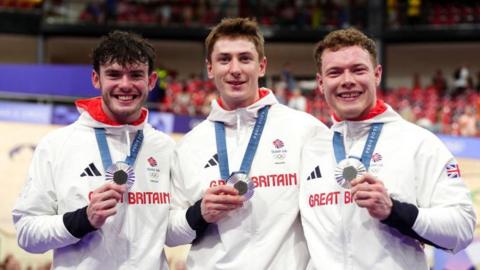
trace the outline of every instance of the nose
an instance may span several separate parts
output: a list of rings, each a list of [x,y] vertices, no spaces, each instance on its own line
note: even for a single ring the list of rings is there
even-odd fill
[[[354,78],[352,74],[349,70],[345,70],[342,77],[342,86],[346,88],[352,87],[355,83],[355,82]]]
[[[130,78],[126,74],[122,76],[120,80],[119,85],[121,89],[125,89],[130,87]]]
[[[229,71],[232,75],[237,76],[240,74],[240,64],[238,60],[236,59],[234,59],[230,62]]]

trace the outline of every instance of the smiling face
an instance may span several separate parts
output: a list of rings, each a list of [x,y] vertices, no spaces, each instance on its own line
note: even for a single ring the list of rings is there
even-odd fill
[[[93,71],[92,76],[92,82],[95,88],[100,89],[102,97],[102,107],[104,111],[110,119],[123,124],[128,124],[137,120],[141,114],[141,109],[147,98],[149,92],[155,85],[157,78],[156,72],[148,73],[148,65],[143,63],[138,63],[122,66],[115,62],[100,65],[99,72]]]
[[[267,62],[265,57],[260,59],[254,43],[245,38],[230,38],[226,37],[217,40],[214,45],[211,55],[211,61],[207,60],[208,77],[213,80],[217,88],[224,107],[229,110],[233,110],[239,108],[248,106],[252,104],[259,98],[258,89],[258,79],[264,76]]]
[[[358,46],[347,46],[334,51],[330,49],[324,50],[321,56],[321,70],[316,77],[320,90],[325,96],[326,101],[338,117],[345,120],[351,120],[367,114],[376,104],[376,89],[380,84],[382,69],[380,65],[374,66],[372,59],[368,51]]]

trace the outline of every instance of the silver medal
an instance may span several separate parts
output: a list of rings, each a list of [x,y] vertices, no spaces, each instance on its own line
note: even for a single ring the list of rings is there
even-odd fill
[[[135,180],[135,174],[133,169],[131,166],[124,162],[118,162],[116,163],[111,165],[106,171],[106,180],[111,180],[114,182],[119,185],[126,184],[129,189],[133,184]]]
[[[356,178],[366,173],[366,169],[360,160],[353,158],[348,158],[340,161],[335,169],[335,179],[339,185],[345,188],[351,188],[350,182]]]
[[[239,195],[244,197],[245,201],[246,200],[250,199],[253,195],[254,191],[254,184],[244,172],[233,172],[230,176],[226,181],[227,185],[233,186],[239,193]]]

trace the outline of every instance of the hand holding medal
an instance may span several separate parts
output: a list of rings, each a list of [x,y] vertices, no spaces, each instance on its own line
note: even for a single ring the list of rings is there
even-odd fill
[[[352,197],[355,202],[359,207],[366,208],[372,217],[380,220],[384,220],[390,215],[393,203],[385,187],[383,182],[372,175],[367,173],[362,176],[356,179],[351,182],[352,186],[351,193],[352,193]]]
[[[87,212],[87,217],[91,225],[96,228],[100,228],[105,222],[108,217],[116,214],[117,212],[116,205],[122,198],[127,190],[131,188],[135,181],[135,176],[133,166],[143,141],[143,130],[138,130],[130,150],[130,155],[126,157],[126,161],[120,161],[112,164],[112,160],[106,138],[105,128],[95,128],[95,134],[103,166],[105,169],[105,175],[107,183],[96,190],[92,193],[91,200],[86,210]]]
[[[202,216],[207,223],[212,223],[216,222],[227,215],[231,211],[238,208],[243,206],[244,199],[239,195],[237,190],[231,186],[225,185],[219,185],[211,187],[206,190],[201,202],[201,212]]]
[[[91,225],[95,228],[100,228],[105,222],[107,218],[116,214],[117,212],[116,205],[121,199],[123,195],[126,191],[126,185],[118,185],[111,182],[107,182],[107,183],[93,191],[90,197],[90,201],[87,207],[86,211],[87,217]]]

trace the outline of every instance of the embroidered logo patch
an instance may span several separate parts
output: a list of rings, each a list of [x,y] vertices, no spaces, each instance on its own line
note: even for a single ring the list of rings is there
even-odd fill
[[[204,166],[204,168],[208,168],[210,167],[217,166],[218,164],[218,154],[214,154],[207,162]]]
[[[147,159],[149,160],[147,160],[151,167],[156,167],[158,164],[156,160],[154,159],[156,158],[151,157],[149,158]]]
[[[285,162],[283,161],[286,157],[287,151],[285,148],[285,145],[283,141],[279,139],[275,139],[272,143],[274,145],[274,149],[271,150],[271,153],[274,160],[275,164],[282,164]]]
[[[320,170],[320,166],[316,166],[315,168],[310,174],[307,179],[308,180],[312,180],[317,179],[322,177],[321,171]]]
[[[99,170],[98,170],[93,162],[92,162],[81,172],[80,177],[93,176],[100,176],[102,175]]]
[[[452,161],[446,165],[445,169],[448,177],[454,179],[454,178],[458,178],[461,176],[460,169],[457,163],[453,161]]]
[[[374,162],[378,162],[382,160],[383,159],[382,155],[378,153],[374,153],[372,156],[371,160]]]
[[[275,148],[279,149],[283,147],[284,147],[284,145],[283,141],[279,140],[281,139],[275,139],[277,140],[273,141],[273,146],[274,144]]]

